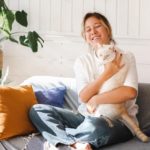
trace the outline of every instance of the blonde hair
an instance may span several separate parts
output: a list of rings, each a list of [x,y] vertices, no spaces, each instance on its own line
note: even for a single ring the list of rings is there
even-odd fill
[[[104,26],[107,30],[109,34],[110,40],[112,42],[115,44],[116,43],[114,39],[113,40],[112,30],[111,26],[109,22],[105,16],[97,12],[90,12],[86,14],[83,19],[82,26],[82,32],[81,33],[83,38],[86,40],[85,33],[85,24],[87,19],[91,17],[94,17],[100,20]]]

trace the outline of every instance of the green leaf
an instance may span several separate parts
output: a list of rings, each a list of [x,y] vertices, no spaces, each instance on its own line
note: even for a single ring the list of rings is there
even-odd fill
[[[4,26],[3,25],[3,14],[1,6],[0,8],[0,27]]]
[[[29,46],[32,50],[33,52],[37,52],[38,46],[37,41],[37,37],[34,32],[28,32],[28,34],[27,38],[29,41]]]
[[[43,47],[42,42],[44,43],[44,41],[39,35],[36,31],[33,31],[33,32],[37,38],[39,42],[40,42],[42,47]],[[41,43],[40,41],[41,39]]]
[[[23,10],[21,11],[16,11],[15,15],[16,19],[17,22],[23,26],[27,27],[28,26],[27,17],[27,13]]]
[[[33,52],[37,52],[38,48],[38,42],[41,46],[42,47],[43,47],[42,43],[45,41],[38,35],[39,34],[34,31],[32,33],[31,31],[29,32],[28,33],[27,37],[23,36],[20,36],[19,40],[22,45],[27,46],[31,48]]]
[[[12,24],[13,24],[15,18],[13,13],[11,11],[7,10],[5,14],[5,18],[6,18],[4,21],[4,29],[5,29],[10,32],[11,32],[12,28]]]
[[[20,36],[19,39],[21,45],[29,47],[28,45],[28,41],[26,37],[23,35],[24,36]]]
[[[2,27],[4,31],[5,30],[10,33],[12,29],[12,25],[15,19],[15,17],[13,13],[11,12],[13,11],[2,9],[1,19],[2,23]]]
[[[0,0],[0,8],[1,8],[4,7],[2,8],[8,9],[6,5],[4,0]]]

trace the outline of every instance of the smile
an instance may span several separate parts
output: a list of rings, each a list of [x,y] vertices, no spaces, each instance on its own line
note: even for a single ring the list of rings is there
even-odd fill
[[[92,37],[92,41],[97,40],[98,40],[102,37],[98,36],[95,36],[97,37]]]

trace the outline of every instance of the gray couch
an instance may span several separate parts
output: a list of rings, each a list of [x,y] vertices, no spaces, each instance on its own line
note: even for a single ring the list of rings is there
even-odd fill
[[[139,86],[139,91],[137,99],[137,103],[139,107],[139,112],[137,116],[140,124],[141,129],[146,132],[149,132],[146,134],[149,134],[150,132],[150,84],[146,83],[140,83]],[[135,137],[133,139],[126,142],[110,146],[103,148],[100,149],[102,150],[150,150],[150,142],[148,143],[143,143],[140,141]]]
[[[61,78],[45,76],[35,76],[28,79],[21,84],[32,84],[34,89],[37,85],[43,88],[47,88],[51,83],[53,86],[57,86],[59,84],[63,84],[67,87],[67,91],[65,97],[66,102],[64,106],[75,111],[79,103],[77,101],[76,87],[75,80],[72,78]],[[44,148],[43,144],[44,146],[45,141],[40,134],[32,137],[32,135],[28,135],[30,136],[21,136],[0,142],[0,150],[23,150],[26,144],[26,150],[49,150]],[[139,91],[137,101],[138,106],[139,104],[139,112],[138,116],[137,116],[141,127],[143,131],[150,131],[150,84],[143,83],[139,83]],[[101,148],[99,149],[104,150],[150,150],[150,142],[148,143],[143,143],[136,138],[133,138],[132,140],[122,143],[114,145]],[[68,150],[67,146],[66,148],[60,149],[63,150]]]

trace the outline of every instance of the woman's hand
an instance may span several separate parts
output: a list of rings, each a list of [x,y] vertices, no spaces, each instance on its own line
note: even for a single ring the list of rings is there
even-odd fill
[[[119,70],[123,68],[125,64],[121,64],[122,57],[122,53],[115,51],[116,52],[116,56],[114,60],[111,62],[105,64],[105,68],[104,73],[108,78],[108,79],[118,72]]]
[[[97,104],[95,99],[94,98],[93,96],[86,104],[87,109],[89,113],[94,113],[94,111],[95,111],[98,104]]]

